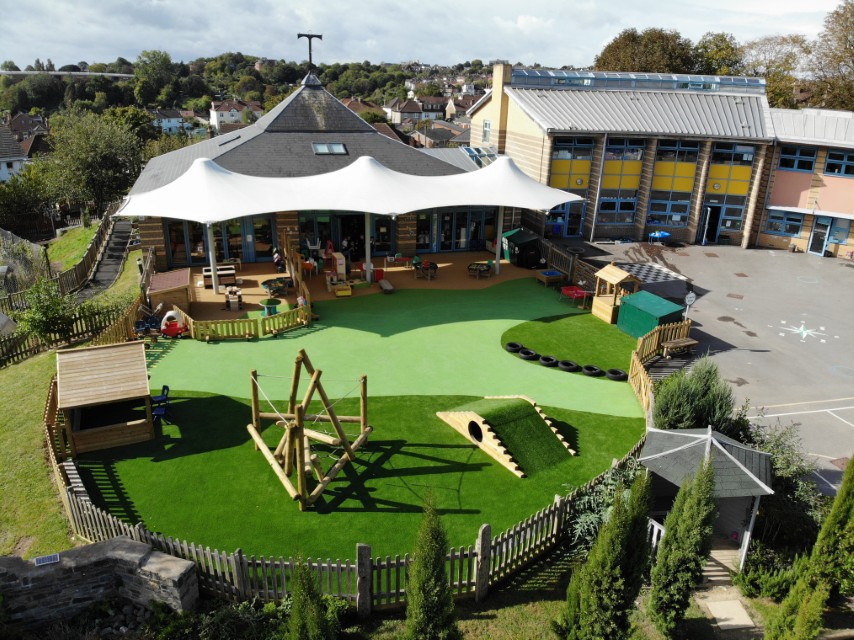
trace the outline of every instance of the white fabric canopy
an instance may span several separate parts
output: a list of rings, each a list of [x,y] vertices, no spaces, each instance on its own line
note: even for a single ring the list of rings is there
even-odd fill
[[[437,207],[476,205],[508,206],[542,210],[548,210],[562,203],[581,199],[573,194],[543,185],[528,177],[506,156],[477,171],[450,176],[428,177],[405,174],[388,169],[373,158],[364,156],[341,170],[315,176],[288,178],[263,178],[234,173],[205,158],[196,159],[188,170],[173,182],[152,191],[129,196],[116,215],[166,217],[210,224],[244,216],[281,211],[322,210],[357,211],[391,216]]]

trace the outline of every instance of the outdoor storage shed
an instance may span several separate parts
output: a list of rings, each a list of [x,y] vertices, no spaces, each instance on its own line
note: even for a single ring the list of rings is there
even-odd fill
[[[541,258],[539,236],[531,231],[521,228],[503,234],[503,243],[504,257],[516,266],[524,268],[536,268],[541,266],[540,259]]]
[[[190,310],[190,303],[195,301],[195,290],[192,285],[190,268],[186,268],[153,274],[148,291],[149,303],[152,308],[156,308],[160,303],[164,304],[164,312],[170,310],[175,305],[187,314]]]
[[[625,296],[621,300],[617,325],[619,329],[631,336],[637,338],[643,336],[658,326],[682,320],[683,307],[646,291],[641,291]]]
[[[154,430],[145,354],[145,343],[138,341],[111,345],[57,351],[57,409],[63,413],[66,442],[70,445],[72,455],[154,439]]]

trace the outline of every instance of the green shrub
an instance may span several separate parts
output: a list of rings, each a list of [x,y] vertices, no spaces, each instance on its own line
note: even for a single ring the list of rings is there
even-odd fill
[[[820,581],[813,587],[809,574],[801,576],[767,624],[765,632],[765,640],[812,640],[817,637],[822,628],[824,607],[829,595],[830,587],[826,582]]]
[[[698,585],[702,575],[702,567],[709,555],[713,521],[716,515],[716,508],[713,497],[714,489],[714,469],[708,461],[698,472],[693,480],[686,480],[680,488],[673,506],[665,521],[665,533],[661,541],[651,574],[651,590],[649,604],[651,618],[661,633],[667,637],[671,637],[684,618],[689,603],[692,590]]]
[[[448,640],[461,637],[454,616],[454,604],[446,573],[446,557],[449,546],[448,538],[433,504],[432,497],[427,495],[424,515],[417,536],[406,587],[407,606],[406,611],[406,640]]]
[[[59,336],[63,341],[67,341],[73,328],[74,316],[77,305],[73,294],[63,295],[55,282],[45,278],[40,278],[37,283],[24,294],[29,308],[18,316],[19,329],[22,333],[35,335],[46,343],[50,343],[54,334]]]
[[[793,586],[808,564],[808,555],[796,556],[792,558],[779,553],[760,542],[753,542],[745,562],[744,568],[734,576],[733,580],[746,596],[754,598],[759,597],[767,597],[779,602],[783,599]]]
[[[288,640],[332,640],[335,636],[331,635],[322,601],[314,581],[314,577],[307,563],[298,558],[296,562],[292,594],[291,610],[287,635]]]

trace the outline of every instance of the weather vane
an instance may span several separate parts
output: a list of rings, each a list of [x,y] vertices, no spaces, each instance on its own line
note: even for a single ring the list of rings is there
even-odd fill
[[[312,38],[322,39],[322,34],[302,33],[298,33],[298,39],[303,38],[303,37],[308,39],[309,51],[309,70],[313,69],[312,52]]]

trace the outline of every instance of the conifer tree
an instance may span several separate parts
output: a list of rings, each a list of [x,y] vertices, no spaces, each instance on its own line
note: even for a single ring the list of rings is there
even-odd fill
[[[329,631],[324,606],[320,595],[316,587],[312,573],[308,565],[301,558],[297,558],[295,567],[291,609],[289,620],[287,640],[330,640],[331,635]]]
[[[651,574],[652,587],[649,604],[651,616],[658,629],[667,637],[671,636],[683,619],[689,603],[692,590],[698,585],[702,575],[702,568],[709,554],[711,543],[712,526],[716,513],[713,495],[714,489],[714,472],[711,462],[707,460],[693,479],[685,481],[680,489],[673,507],[665,521],[665,529]]]
[[[454,614],[454,603],[445,568],[448,545],[448,539],[433,503],[432,497],[427,495],[424,514],[417,537],[406,588],[407,605],[406,614],[406,639],[411,640],[451,640],[460,637]]]

